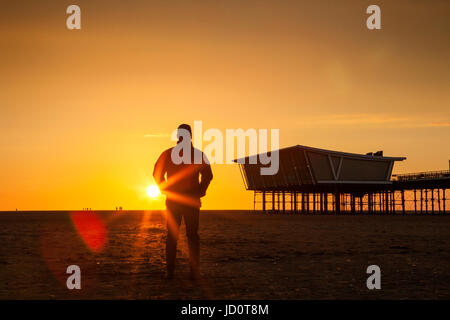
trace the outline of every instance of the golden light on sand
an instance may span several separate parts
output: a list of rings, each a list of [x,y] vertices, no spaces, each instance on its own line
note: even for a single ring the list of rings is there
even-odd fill
[[[147,195],[151,198],[156,198],[161,194],[159,188],[155,185],[150,185],[146,190]]]

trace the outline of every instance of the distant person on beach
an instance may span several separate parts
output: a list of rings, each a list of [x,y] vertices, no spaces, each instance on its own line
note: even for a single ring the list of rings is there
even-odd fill
[[[199,223],[199,213],[201,205],[200,197],[205,196],[208,187],[213,176],[209,162],[207,158],[202,151],[193,147],[191,140],[192,138],[191,127],[186,124],[181,124],[177,130],[177,136],[178,140],[177,145],[163,152],[158,159],[155,165],[153,174],[155,181],[160,189],[166,196],[167,218],[167,225],[166,256],[167,278],[171,280],[174,276],[177,242],[181,223],[184,216],[189,249],[189,256],[190,272],[191,279],[196,280],[200,278],[199,260],[200,252],[200,241],[198,233]]]

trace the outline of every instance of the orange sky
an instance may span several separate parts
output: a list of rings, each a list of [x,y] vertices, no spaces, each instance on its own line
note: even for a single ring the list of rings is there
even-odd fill
[[[150,183],[154,163],[161,152],[173,144],[167,135],[180,123],[202,120],[204,128],[280,128],[280,147],[301,144],[358,153],[381,150],[387,155],[406,156],[407,160],[397,165],[396,172],[444,169],[448,168],[450,131],[450,2],[446,1],[233,1],[43,1],[2,1],[0,8],[0,210],[67,209],[112,209],[119,205],[127,209],[163,209],[163,200],[151,201],[144,193]],[[238,167],[228,165],[213,165],[214,179],[203,203],[205,209],[233,209],[252,208],[253,193],[245,192]],[[66,6],[77,3],[82,9],[82,31],[66,30]],[[370,31],[365,26],[367,5],[380,4],[382,15],[382,30]]]

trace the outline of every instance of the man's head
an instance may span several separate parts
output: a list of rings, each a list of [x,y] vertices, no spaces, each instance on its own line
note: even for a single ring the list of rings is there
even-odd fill
[[[183,137],[189,138],[190,141],[192,138],[192,134],[190,125],[186,124],[181,124],[177,129],[177,137],[179,141],[183,141]]]

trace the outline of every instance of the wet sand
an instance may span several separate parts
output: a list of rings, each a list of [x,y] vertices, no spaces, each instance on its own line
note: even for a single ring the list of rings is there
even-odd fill
[[[69,212],[0,213],[0,299],[450,299],[450,216],[349,216],[265,215],[248,212],[202,212],[200,222],[202,282],[196,286],[189,280],[188,255],[184,226],[180,235],[176,279],[169,282],[164,279],[165,221],[164,212],[90,213],[104,233],[77,230]],[[382,273],[380,290],[369,291],[366,286],[366,267],[373,264],[379,265]],[[66,267],[73,264],[80,266],[82,290],[70,290],[66,289]]]

